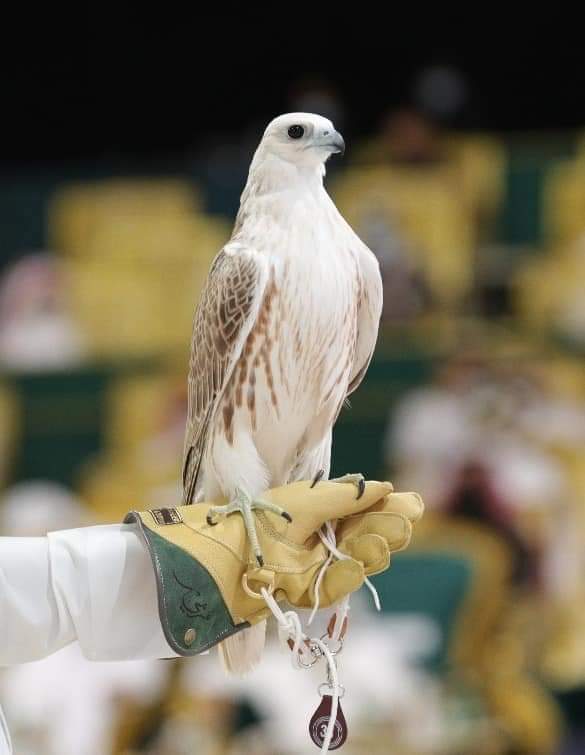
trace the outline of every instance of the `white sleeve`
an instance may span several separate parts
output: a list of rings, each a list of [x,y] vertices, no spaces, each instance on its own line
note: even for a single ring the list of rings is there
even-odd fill
[[[116,660],[175,657],[166,641],[159,621],[155,578],[149,554],[134,525],[106,525],[50,533],[44,538],[0,537],[0,665],[11,665],[45,657],[77,639],[84,655],[91,660]]]

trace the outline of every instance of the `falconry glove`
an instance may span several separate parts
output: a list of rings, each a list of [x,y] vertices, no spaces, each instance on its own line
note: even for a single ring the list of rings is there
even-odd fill
[[[178,655],[196,655],[241,630],[267,618],[271,614],[260,592],[265,587],[279,603],[284,601],[297,608],[312,608],[315,603],[315,584],[330,553],[317,534],[325,522],[337,519],[337,549],[349,558],[334,561],[325,571],[319,587],[319,606],[323,608],[333,605],[361,586],[367,576],[381,572],[389,566],[391,553],[404,549],[410,541],[413,525],[422,515],[423,503],[416,493],[393,493],[391,483],[368,481],[362,496],[356,500],[355,485],[324,481],[311,488],[311,482],[301,481],[267,491],[263,499],[285,509],[292,518],[291,523],[268,510],[255,514],[259,541],[264,555],[264,565],[259,567],[249,544],[242,516],[227,516],[212,526],[207,520],[208,511],[217,501],[173,508],[128,513],[125,523],[137,523],[149,549],[156,575],[160,618],[167,641]]]

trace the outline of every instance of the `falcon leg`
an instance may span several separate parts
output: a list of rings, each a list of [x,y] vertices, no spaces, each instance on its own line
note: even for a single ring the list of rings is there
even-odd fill
[[[329,480],[330,482],[341,483],[350,483],[355,484],[358,490],[357,499],[361,498],[365,491],[365,480],[364,476],[360,472],[355,474],[346,474],[341,477]]]
[[[259,544],[253,511],[268,511],[277,515],[281,516],[289,522],[293,522],[291,516],[282,508],[272,503],[258,499],[254,499],[241,488],[236,488],[234,499],[225,505],[210,507],[206,518],[209,525],[217,524],[216,518],[234,513],[240,513],[244,520],[244,525],[253,551],[259,566],[264,566],[263,556]]]

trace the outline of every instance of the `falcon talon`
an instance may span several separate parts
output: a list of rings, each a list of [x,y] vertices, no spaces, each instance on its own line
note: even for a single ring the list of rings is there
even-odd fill
[[[225,516],[238,512],[243,519],[241,527],[225,526],[228,532],[245,527],[250,564],[262,549],[275,516],[282,517],[282,509],[254,500],[269,480],[276,481],[293,458],[298,462],[288,480],[313,487],[330,476],[328,467],[311,479],[308,471],[331,454],[331,433],[336,417],[331,412],[325,420],[323,406],[341,406],[363,380],[375,348],[383,299],[382,277],[375,256],[334,209],[323,183],[324,165],[332,154],[344,152],[344,140],[330,120],[311,113],[288,113],[269,122],[251,164],[232,236],[213,261],[193,319],[188,385],[188,417],[183,468],[183,502],[191,503],[204,485],[230,501],[226,506],[211,509],[222,530]],[[226,638],[226,666],[244,671],[259,652],[261,639],[252,626],[247,634]],[[292,191],[273,192],[269,203],[257,200],[267,188],[284,185]],[[318,354],[320,367],[308,381],[305,365]],[[274,447],[281,429],[293,423],[299,431],[283,433],[278,447]],[[359,475],[349,475],[341,481],[354,483],[360,498]],[[325,344],[317,331],[320,323],[328,323]],[[271,359],[280,362],[280,378],[272,374]],[[301,199],[311,210],[301,214],[295,209]],[[352,499],[348,485],[339,498]],[[272,405],[275,411],[261,412],[259,407]],[[317,498],[329,496],[324,484]],[[258,379],[264,361],[266,379]],[[307,278],[315,276],[312,285],[306,286]],[[227,444],[234,452],[221,453]],[[317,256],[322,263],[316,268],[313,263]],[[339,251],[351,248],[351,255]]]
[[[217,521],[214,521],[211,514],[208,513],[206,516],[206,521],[209,526],[215,526],[217,525]]]
[[[324,475],[324,469],[320,469],[316,474],[310,486],[311,489],[315,487],[318,482],[321,481]]]
[[[239,514],[242,518],[246,534],[250,544],[252,552],[259,566],[263,567],[264,563],[254,516],[254,512],[266,512],[283,517],[290,523],[292,519],[290,514],[274,503],[250,496],[243,488],[237,487],[233,497],[227,504],[212,507],[206,517],[208,524],[212,526],[218,522],[213,520],[213,516],[223,516],[227,517],[235,513]]]
[[[337,478],[330,480],[331,482],[342,483],[349,483],[354,484],[357,488],[358,492],[356,498],[357,501],[362,497],[365,491],[366,487],[365,480],[364,476],[360,473],[349,473]]]

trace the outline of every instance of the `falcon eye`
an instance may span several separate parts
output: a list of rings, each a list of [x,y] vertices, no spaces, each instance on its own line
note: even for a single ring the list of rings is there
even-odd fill
[[[288,136],[292,139],[300,139],[304,134],[304,128],[300,125],[292,125],[288,130]]]

